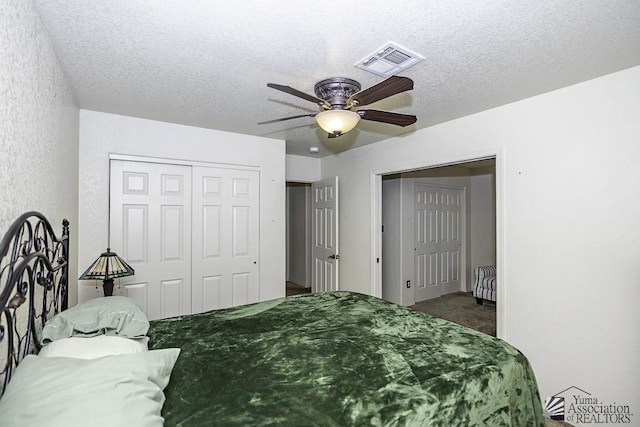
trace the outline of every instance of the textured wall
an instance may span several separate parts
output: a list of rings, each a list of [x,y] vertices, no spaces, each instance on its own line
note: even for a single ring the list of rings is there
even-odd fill
[[[71,221],[72,233],[77,233],[78,185],[78,111],[71,88],[57,59],[33,2],[29,0],[3,0],[0,4],[0,235],[4,232],[18,215],[27,210],[38,210],[47,216],[56,226],[66,217]],[[75,277],[71,276],[70,302],[75,302]],[[72,254],[77,253],[77,234],[72,234]],[[77,271],[75,257],[72,261],[71,271]]]
[[[481,170],[475,171],[471,177],[470,206],[472,214],[470,218],[470,227],[471,233],[469,241],[471,249],[471,259],[468,267],[471,269],[478,266],[489,265],[494,265],[496,262],[496,213],[495,168],[486,168]],[[475,282],[475,277],[471,273],[471,284]]]
[[[638,391],[640,335],[637,331],[640,320],[640,261],[640,167],[640,66],[559,90],[418,131],[402,138],[394,138],[321,159],[323,176],[339,175],[341,212],[349,212],[340,217],[341,289],[370,292],[372,264],[371,175],[444,164],[496,155],[498,300],[498,334],[523,352],[533,364],[543,399],[574,385],[592,394],[598,401],[629,405],[639,418],[640,398]]]

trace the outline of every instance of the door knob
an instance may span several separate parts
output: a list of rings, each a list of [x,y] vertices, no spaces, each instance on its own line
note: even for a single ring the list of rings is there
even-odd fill
[[[341,257],[340,256],[336,254],[333,254],[329,256],[328,259],[332,259],[337,260]]]

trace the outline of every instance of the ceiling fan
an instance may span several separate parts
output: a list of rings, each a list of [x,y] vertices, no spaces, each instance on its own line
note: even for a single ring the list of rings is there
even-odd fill
[[[372,109],[356,110],[356,108],[373,103],[391,96],[413,89],[413,81],[408,78],[394,75],[366,89],[362,90],[359,82],[348,78],[336,77],[323,80],[317,83],[314,88],[315,96],[300,91],[289,86],[267,83],[268,87],[279,90],[317,104],[321,107],[321,112],[305,114],[259,122],[259,125],[272,123],[304,117],[314,117],[320,127],[328,133],[329,138],[338,137],[354,129],[360,119],[385,123],[404,127],[416,123],[416,116]]]

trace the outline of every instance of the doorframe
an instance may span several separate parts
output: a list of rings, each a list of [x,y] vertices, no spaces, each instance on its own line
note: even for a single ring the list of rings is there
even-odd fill
[[[223,169],[231,169],[244,170],[257,171],[261,174],[261,168],[258,166],[246,165],[227,163],[207,162],[176,159],[170,158],[152,157],[133,155],[126,155],[114,153],[109,153],[109,160],[116,160],[155,163],[177,165],[190,166],[211,167]]]
[[[109,214],[107,218],[108,230],[108,240],[111,239],[111,177],[111,169],[112,161],[124,161],[142,163],[170,165],[173,166],[186,166],[191,168],[193,174],[193,167],[200,167],[222,169],[229,169],[245,171],[256,172],[258,177],[258,189],[257,198],[258,202],[257,217],[257,251],[256,255],[257,269],[258,302],[261,298],[263,291],[263,264],[261,261],[263,257],[262,218],[262,205],[263,199],[262,186],[262,168],[258,166],[227,163],[208,162],[179,159],[133,155],[127,155],[115,153],[109,153],[108,170],[108,190],[107,194]],[[191,253],[190,258],[191,270],[193,273],[193,260]],[[191,301],[191,312],[193,312],[193,305]],[[190,216],[193,218],[193,211]],[[193,286],[193,276],[192,281],[191,286]]]
[[[371,205],[371,228],[370,232],[372,253],[370,266],[371,276],[371,295],[382,298],[382,175],[402,173],[423,169],[428,169],[447,166],[454,166],[464,163],[495,158],[496,223],[496,269],[497,273],[496,286],[497,299],[496,304],[496,336],[501,339],[507,340],[506,310],[508,295],[508,290],[505,284],[509,282],[504,266],[504,203],[503,199],[504,189],[505,157],[502,147],[493,150],[462,158],[441,162],[420,164],[407,168],[395,168],[375,170],[370,173]]]
[[[311,198],[312,194],[311,190],[313,181],[289,180],[285,180],[285,192],[289,184],[297,184],[305,187],[305,283],[302,285],[311,289],[312,283],[312,237],[311,233],[312,225],[312,207]],[[285,271],[285,278],[288,279],[289,270],[289,266],[288,262],[290,257],[289,252],[289,216],[289,195],[288,192],[285,196],[286,209],[285,216],[285,239],[287,263],[287,267]]]

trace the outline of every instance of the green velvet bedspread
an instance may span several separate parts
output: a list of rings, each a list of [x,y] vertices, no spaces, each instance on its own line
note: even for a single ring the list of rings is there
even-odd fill
[[[541,403],[534,374],[525,356],[503,341],[465,327],[368,296],[348,291],[302,295],[195,315],[152,321],[149,332],[151,348],[178,347],[182,349],[165,393],[167,398],[163,410],[166,426],[246,426],[253,425],[332,426],[370,425],[375,426],[544,426]]]

